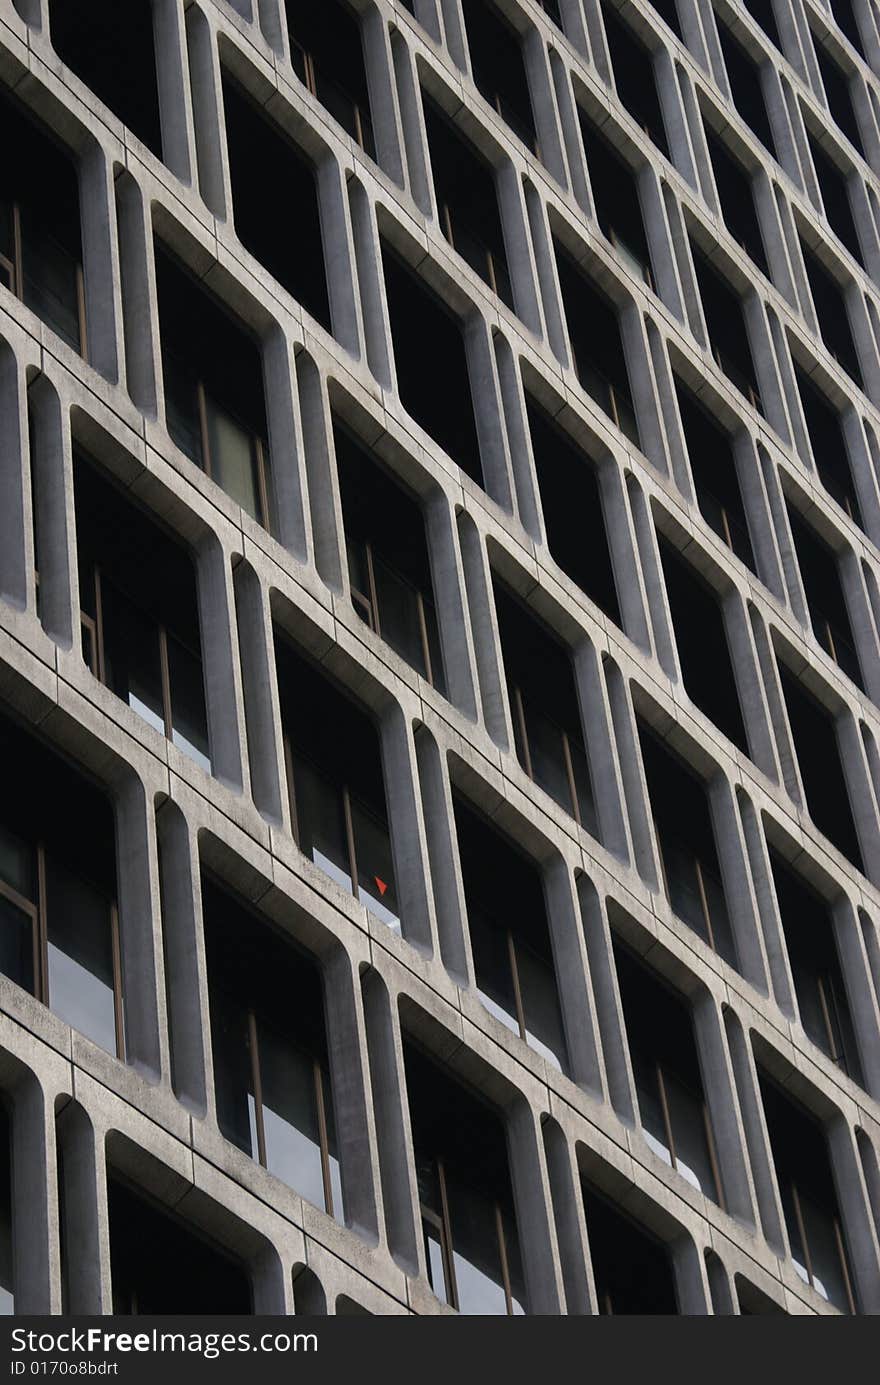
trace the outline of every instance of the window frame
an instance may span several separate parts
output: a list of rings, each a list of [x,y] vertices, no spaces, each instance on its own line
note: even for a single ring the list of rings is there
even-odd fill
[[[366,110],[349,90],[334,77],[328,77],[320,62],[316,63],[315,54],[291,32],[289,37],[292,67],[296,76],[322,107],[355,141],[364,153],[375,162],[377,158],[376,143],[371,111],[368,104]],[[327,106],[319,93],[318,86],[319,73],[323,80],[328,82],[351,106],[354,130],[350,130]],[[351,16],[360,30],[360,25],[356,17]],[[297,59],[297,55],[301,63],[301,72]]]
[[[12,227],[12,260],[0,253],[0,265],[10,278],[9,291],[27,307],[24,294],[24,244],[21,227],[21,202],[12,198],[7,204],[10,208]],[[87,364],[89,360],[84,275],[82,260],[61,247],[74,263],[78,334],[79,338],[78,353]],[[50,322],[45,322],[50,330],[60,335]]]
[[[362,592],[352,579],[349,567],[349,585],[352,601],[358,611],[365,614],[367,627],[380,638],[384,640],[381,625],[381,615],[374,569],[373,544],[369,539],[353,536],[347,539],[347,545],[358,546],[364,551],[369,592]],[[376,554],[388,570],[415,594],[418,616],[420,640],[425,671],[417,670],[434,689],[440,690],[435,676],[425,613],[425,600],[422,589],[398,571],[394,565],[382,553]],[[439,624],[436,620],[436,609],[431,601],[434,610],[439,645]]]
[[[813,1269],[811,1251],[801,1204],[801,1195],[797,1181],[789,1176],[786,1180],[790,1192],[797,1228],[805,1263],[803,1267],[807,1276],[807,1283],[827,1302],[833,1301],[817,1287],[817,1278]],[[850,1315],[857,1315],[857,1310],[843,1234],[839,1214],[822,1209],[829,1217],[833,1228],[835,1245],[841,1270]]]
[[[440,1154],[431,1155],[431,1164],[436,1176],[441,1208],[440,1212],[419,1198],[419,1211],[422,1222],[423,1240],[425,1220],[439,1232],[445,1282],[446,1296],[444,1301],[457,1312],[461,1312],[457,1283],[454,1267],[454,1244],[445,1175],[445,1160]],[[500,1203],[496,1198],[491,1203],[494,1218],[502,1280],[501,1286],[504,1294],[507,1316],[513,1316],[513,1298],[503,1214]],[[436,1297],[441,1298],[430,1278],[430,1257],[426,1256],[427,1278],[430,1286]]]
[[[686,854],[688,861],[693,863],[700,902],[706,930],[705,940],[714,953],[723,961],[729,961],[717,944],[704,874],[704,870],[718,886],[724,899],[727,927],[735,953],[736,941],[727,905],[723,879],[710,868],[705,866],[700,856],[683,837],[674,836],[674,843]],[[670,889],[664,846],[664,834],[656,817],[652,812],[651,816],[658,847],[658,853],[664,890],[668,903],[677,917],[681,917],[677,912]]]
[[[590,834],[582,819],[570,744],[571,734],[542,709],[538,709],[543,719],[559,731],[562,747],[562,755],[570,801],[567,810],[579,827]],[[525,708],[526,704],[519,683],[511,682],[511,688],[516,724],[523,750],[522,766],[530,780],[537,784],[533,771]],[[582,739],[579,746],[583,754],[588,774],[590,774],[589,758]],[[590,788],[592,794],[592,782]]]
[[[196,377],[196,391],[202,461],[202,468],[205,474],[223,490],[225,494],[229,494],[215,475],[210,440],[209,415],[209,402],[217,410],[231,419],[242,428],[251,441],[252,461],[255,471],[257,507],[259,512],[254,518],[271,535],[271,526],[268,483],[264,441],[260,434],[243,421],[232,411],[223,408],[217,403],[211,390],[207,388],[203,376]]]

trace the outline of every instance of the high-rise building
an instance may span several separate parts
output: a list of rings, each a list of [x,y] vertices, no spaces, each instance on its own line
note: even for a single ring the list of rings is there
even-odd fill
[[[0,1306],[22,1313],[880,1313],[880,26],[871,0],[0,0]]]

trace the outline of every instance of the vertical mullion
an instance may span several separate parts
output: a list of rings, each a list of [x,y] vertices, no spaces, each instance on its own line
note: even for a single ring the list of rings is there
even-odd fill
[[[440,1195],[442,1227],[442,1241],[448,1281],[448,1295],[451,1306],[460,1312],[460,1305],[454,1265],[452,1234],[445,1175],[445,1168],[442,1160],[437,1158],[436,1162]]]
[[[37,899],[39,950],[38,956],[39,964],[39,985],[38,998],[48,1007],[50,1003],[48,977],[48,931],[46,866],[44,845],[40,843],[37,848]]]
[[[655,1071],[659,1092],[664,1125],[673,1168],[677,1170],[677,1160],[674,1137],[668,1103],[665,1080],[661,1066],[658,1061],[655,1065]]]
[[[820,1001],[820,1005],[829,1045],[829,1053],[835,1063],[839,1062],[842,1055],[839,1053],[831,1020],[831,1015],[826,994],[825,985],[822,975],[817,975],[817,985]]]
[[[76,270],[76,286],[77,312],[80,342],[80,353],[85,363],[89,360],[84,276],[82,264],[77,261]]]
[[[513,694],[514,708],[519,728],[523,746],[524,768],[529,778],[534,779],[530,750],[528,733],[523,701],[519,685],[514,685]]]
[[[718,1197],[719,1204],[722,1210],[726,1210],[726,1205],[723,1184],[720,1169],[718,1162],[713,1129],[707,1103],[704,1099],[701,1104],[702,1115],[706,1137],[710,1163]]]
[[[103,597],[100,570],[96,563],[93,571],[95,599],[97,646],[98,678],[103,685],[107,686],[103,610]]]
[[[518,1024],[520,1029],[520,1037],[527,1043],[527,1034],[516,952],[516,948],[512,933],[508,928],[507,938],[508,955],[513,985]]]
[[[713,950],[717,952],[709,905],[704,883],[702,866],[699,859],[695,854],[694,862],[699,892],[710,944]]]
[[[13,241],[14,275],[13,291],[20,301],[24,302],[23,259],[20,208],[16,201],[13,205]]]
[[[254,1090],[255,1120],[257,1133],[258,1159],[263,1168],[267,1167],[266,1146],[263,1116],[262,1087],[256,1019],[253,1009],[248,1009],[247,1015],[248,1029],[248,1039],[251,1058],[251,1067],[252,1085]]]
[[[372,607],[374,629],[376,634],[382,637],[381,625],[372,551],[372,546],[369,541],[364,541],[364,548],[365,552],[370,603]]]
[[[417,612],[418,616],[420,636],[425,664],[427,681],[434,687],[433,670],[429,645],[423,598],[421,590],[416,587]]]
[[[282,744],[287,782],[287,792],[293,838],[298,847],[302,850],[296,801],[295,784],[292,747],[289,735],[286,731],[282,729]]]
[[[810,1285],[814,1288],[814,1278],[809,1245],[804,1224],[798,1191],[796,1184],[792,1181],[791,1186],[792,1200],[799,1234],[804,1255],[805,1265]]]
[[[326,1212],[331,1216],[335,1215],[333,1201],[329,1149],[329,1140],[324,1097],[322,1069],[317,1059],[313,1059],[313,1074],[318,1122],[322,1176]]]
[[[270,514],[268,481],[266,469],[265,454],[262,439],[255,433],[253,441],[257,472],[257,485],[261,514],[261,522],[268,532],[271,532],[271,519]]]
[[[346,784],[342,788],[344,821],[353,896],[358,897],[358,873],[355,838],[349,790]]]
[[[500,1205],[497,1201],[494,1205],[496,1229],[501,1266],[503,1287],[508,1315],[513,1316],[513,1302],[506,1245],[506,1241]]]
[[[207,412],[207,399],[203,382],[200,378],[197,383],[197,399],[202,451],[202,466],[205,473],[209,478],[213,479],[213,473],[211,461]]]
[[[125,1061],[125,1046],[121,946],[117,903],[111,900],[110,907],[111,947],[114,996],[114,1019],[117,1050],[117,1055],[121,1060]]]
[[[563,756],[571,800],[572,808],[572,814],[578,826],[582,826],[576,783],[570,749],[568,733],[562,728],[561,733],[563,752]]]
[[[839,1218],[834,1216],[833,1221],[835,1240],[842,1269],[849,1310],[852,1315],[856,1314],[856,1306],[846,1253]]]
[[[163,716],[166,738],[171,741],[173,728],[170,677],[167,642],[167,633],[164,625],[160,624],[158,628],[158,632],[160,663],[160,672],[163,707]]]

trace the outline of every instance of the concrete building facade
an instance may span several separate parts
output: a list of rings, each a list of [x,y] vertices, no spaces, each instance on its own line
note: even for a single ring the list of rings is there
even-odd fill
[[[880,17],[868,0],[0,0],[0,536],[0,1072],[10,1149],[0,1176],[0,1286],[15,1312],[253,1311],[257,1313],[878,1313],[880,1305]]]

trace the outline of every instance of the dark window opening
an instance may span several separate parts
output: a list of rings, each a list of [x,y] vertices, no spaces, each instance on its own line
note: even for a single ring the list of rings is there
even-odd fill
[[[721,873],[707,790],[704,781],[644,725],[639,725],[639,738],[651,812],[657,837],[664,891],[674,912],[715,951],[733,966],[737,966],[736,952]]]
[[[345,534],[352,602],[358,615],[433,686],[445,693],[445,679],[424,518],[418,502],[339,423],[334,423],[334,441]]]
[[[675,388],[699,509],[708,524],[737,556],[754,572],[755,563],[737,471],[732,441],[729,435],[687,387],[675,376]]]
[[[692,243],[692,248],[696,277],[705,316],[711,353],[719,367],[735,387],[760,413],[763,409],[746,323],[743,302],[739,295],[703,252]]]
[[[375,144],[360,24],[355,14],[345,0],[321,0],[320,4],[296,4],[288,8],[288,25],[292,63],[297,76],[312,94],[370,157],[375,159]]]
[[[636,173],[579,108],[579,119],[592,190],[597,221],[603,234],[611,243],[620,257],[637,277],[653,287],[650,254],[641,208]]]
[[[751,56],[721,21],[716,17],[719,39],[727,73],[733,104],[737,112],[756,137],[774,158],[778,157],[761,82],[760,70]]]
[[[614,958],[642,1129],[648,1143],[655,1153],[706,1196],[723,1206],[723,1195],[713,1132],[703,1084],[691,1013],[687,1002],[615,939]]]
[[[530,434],[549,548],[554,559],[575,583],[620,627],[621,617],[598,478],[594,463],[528,394],[526,398]]]
[[[774,12],[772,0],[744,0],[744,6],[763,31],[780,52],[782,52],[782,44]]]
[[[795,361],[794,371],[808,433],[819,478],[824,488],[857,525],[861,526],[861,515],[853,480],[841,418],[837,410]]]
[[[495,582],[495,600],[518,759],[528,775],[588,832],[598,838],[598,821],[570,654],[537,616],[530,613],[501,583]]]
[[[439,1299],[466,1315],[523,1315],[526,1299],[504,1125],[497,1111],[409,1041],[405,1040],[403,1047],[419,1204],[429,1283]]]
[[[174,443],[245,511],[265,527],[270,528],[267,433],[261,354],[258,344],[236,320],[167,253],[156,246],[156,275],[167,425]]]
[[[775,1301],[764,1294],[740,1275],[735,1275],[735,1281],[737,1300],[740,1315],[785,1315],[785,1311]]]
[[[534,152],[539,153],[533,113],[520,37],[507,20],[490,0],[462,0],[473,80],[479,91],[519,138]]]
[[[540,871],[513,843],[456,795],[454,799],[455,820],[477,989],[484,1007],[558,1070],[567,1071],[567,1052],[554,963]]]
[[[0,971],[50,1009],[63,1020],[115,1056],[124,1058],[122,977],[117,907],[114,811],[104,795],[58,755],[4,720],[0,726],[0,751],[4,772],[0,803]]]
[[[669,1251],[662,1241],[582,1179],[582,1197],[599,1311],[600,1315],[676,1315],[678,1311],[674,1277]]]
[[[826,220],[834,232],[860,265],[864,266],[860,244],[849,196],[847,177],[808,130],[807,134],[813,161],[822,197]]]
[[[862,377],[858,357],[847,308],[844,290],[820,259],[801,241],[802,252],[819,328],[821,339],[832,356],[857,385],[862,389]]]
[[[0,168],[0,286],[9,290],[76,351],[87,357],[86,323],[77,168],[66,151],[13,100],[0,96],[0,118],[4,128],[3,159]]]
[[[241,1264],[202,1233],[152,1199],[111,1174],[107,1189],[113,1315],[203,1315],[251,1314],[253,1310],[251,1288],[248,1275]]]
[[[423,94],[424,115],[440,223],[445,238],[471,267],[509,307],[514,308],[512,288],[509,275],[502,228],[492,168],[456,129],[436,104]]]
[[[850,87],[851,75],[845,72],[814,35],[814,48],[830,113],[834,121],[856,150],[864,157],[864,149]]]
[[[837,554],[790,505],[788,509],[794,543],[814,634],[821,645],[858,687],[863,687],[859,662],[854,645],[852,630],[838,564]]]
[[[59,57],[156,156],[162,158],[162,140],[156,70],[152,8],[150,0],[127,0],[123,6],[116,0],[49,0],[51,42]]]
[[[440,298],[383,243],[382,254],[386,293],[399,395],[406,411],[479,486],[484,484],[462,325]],[[426,368],[425,352],[426,342],[430,348],[433,369]],[[437,389],[437,379],[442,376],[444,389]]]
[[[652,52],[609,4],[601,4],[602,13],[616,90],[621,103],[658,149],[669,159],[669,149],[658,91]]]
[[[11,1123],[4,1106],[0,1103],[0,1316],[10,1316],[15,1312],[13,1232],[12,1136]]]
[[[833,717],[827,710],[786,666],[780,663],[779,672],[808,811],[816,826],[860,871],[864,869],[841,760]]]
[[[762,272],[770,277],[755,200],[751,177],[714,132],[706,126],[706,137],[724,222],[731,235]]]
[[[554,242],[561,294],[576,373],[582,388],[636,446],[641,445],[617,308],[592,281],[558,242]]]
[[[846,1313],[855,1314],[856,1308],[844,1236],[825,1135],[818,1121],[759,1070],[759,1082],[773,1159],[789,1238],[792,1261],[798,1274],[824,1298]]]
[[[536,0],[540,7],[556,25],[561,31],[563,27],[561,15],[558,0]]]
[[[82,453],[74,452],[74,484],[83,658],[93,673],[135,711],[210,773],[211,769],[195,568],[188,552],[116,488]]]
[[[251,99],[232,81],[224,76],[223,93],[235,228],[241,242],[305,309],[329,331],[331,327],[315,167],[275,125],[260,114]],[[266,203],[278,186],[283,186],[288,215],[280,215]]]
[[[865,49],[852,0],[831,0],[831,9],[833,17],[839,27],[862,58],[865,59]]]
[[[321,972],[311,958],[214,881],[202,875],[202,894],[218,1124],[224,1136],[315,1206],[342,1221],[343,1203],[327,1049]]]
[[[387,812],[380,743],[377,728],[368,714],[282,638],[276,637],[275,643],[290,810],[295,841],[303,853],[389,927],[400,931],[399,907]]]
[[[666,23],[679,39],[684,43],[684,38],[675,0],[649,0],[652,8]]]
[[[777,901],[794,983],[802,1026],[811,1039],[846,1073],[859,1083],[863,1081],[853,1025],[835,938],[833,921],[828,904],[770,847],[770,858]]]
[[[718,728],[748,756],[749,750],[735,679],[733,662],[726,635],[723,609],[717,593],[668,540],[658,534],[659,548],[665,584],[685,689],[692,700]]]

